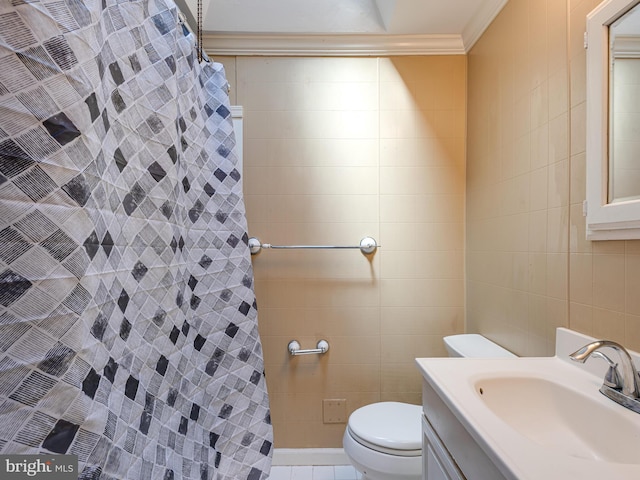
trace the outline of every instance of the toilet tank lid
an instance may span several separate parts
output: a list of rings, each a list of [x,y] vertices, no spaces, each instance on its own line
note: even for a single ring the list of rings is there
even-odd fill
[[[483,336],[478,334],[458,334],[444,337],[444,341],[448,348],[455,352],[462,357],[478,358],[513,357],[517,356]]]

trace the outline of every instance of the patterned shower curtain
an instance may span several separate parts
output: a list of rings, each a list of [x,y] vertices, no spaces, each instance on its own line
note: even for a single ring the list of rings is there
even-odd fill
[[[272,432],[265,382],[238,161],[224,71],[219,63],[198,63],[193,37],[178,21],[178,10],[171,0],[0,0],[0,454],[65,454],[78,456],[79,479],[262,479],[268,477],[272,451]]]

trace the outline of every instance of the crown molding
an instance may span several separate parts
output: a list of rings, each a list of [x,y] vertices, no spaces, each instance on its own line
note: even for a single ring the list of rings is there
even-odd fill
[[[267,34],[203,33],[203,46],[208,55],[213,56],[385,56],[408,55],[464,55],[466,51],[461,35],[386,35],[364,34]]]
[[[462,36],[466,52],[468,52],[479,39],[485,31],[502,10],[508,0],[494,0],[493,3],[489,2],[485,2],[478,13],[472,19],[463,31]]]
[[[616,35],[615,38],[613,48],[613,53],[615,58],[640,58],[640,36],[634,35]]]

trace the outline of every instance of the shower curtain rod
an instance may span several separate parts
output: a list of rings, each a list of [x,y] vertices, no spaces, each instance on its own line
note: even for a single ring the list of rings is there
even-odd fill
[[[274,245],[267,243],[262,243],[257,237],[251,237],[249,240],[250,253],[253,255],[259,254],[262,249],[360,249],[363,254],[371,254],[375,252],[379,246],[374,238],[370,237],[365,237],[361,240],[359,245],[347,246],[325,245]]]

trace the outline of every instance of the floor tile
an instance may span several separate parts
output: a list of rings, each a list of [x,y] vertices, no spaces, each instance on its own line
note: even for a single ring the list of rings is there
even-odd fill
[[[313,466],[291,466],[291,480],[313,480]]]
[[[335,480],[334,466],[313,466],[313,480]]]
[[[362,476],[353,466],[347,465],[341,465],[337,466],[273,466],[268,480],[361,480]]]
[[[270,473],[269,480],[291,480],[291,466],[273,466]]]
[[[335,466],[334,468],[335,480],[356,480],[359,478],[358,473],[353,466]]]

